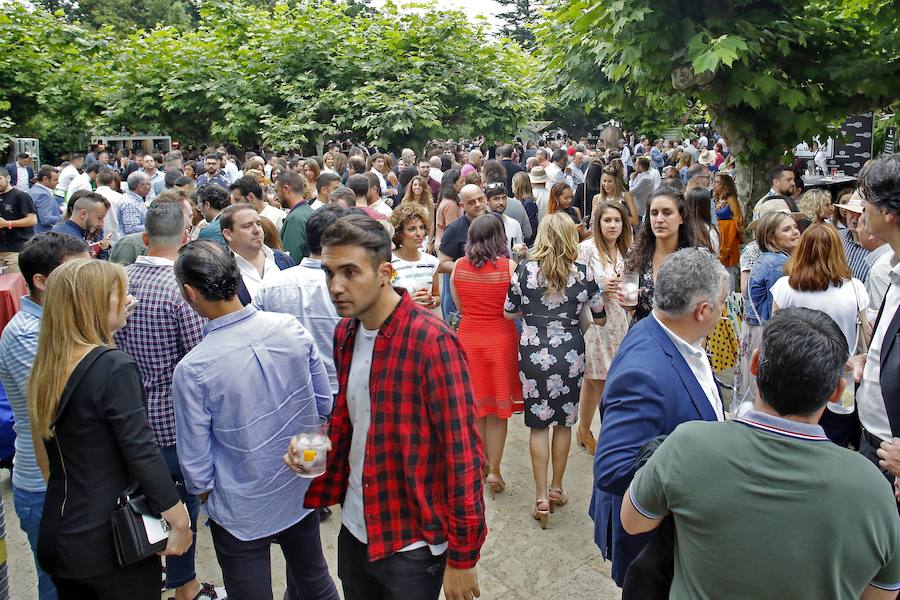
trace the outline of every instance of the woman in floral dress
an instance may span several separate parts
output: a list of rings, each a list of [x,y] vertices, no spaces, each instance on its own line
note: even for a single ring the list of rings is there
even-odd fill
[[[605,381],[609,367],[628,329],[628,315],[616,300],[618,293],[620,277],[624,269],[624,258],[632,242],[631,228],[626,205],[614,199],[604,201],[596,205],[593,212],[591,229],[594,237],[580,242],[578,262],[587,266],[596,275],[599,285],[605,294],[607,317],[606,325],[592,324],[584,335],[585,347],[585,378],[581,389],[579,409],[579,421],[576,436],[579,445],[586,447],[590,454],[594,454],[596,442],[591,431],[592,420],[603,392]]]
[[[523,318],[523,323],[519,346],[519,367],[525,405],[525,423],[530,429],[530,447],[536,494],[532,515],[545,529],[551,508],[566,504],[568,497],[561,486],[571,442],[571,427],[577,422],[579,393],[584,373],[584,342],[579,324],[579,316],[585,304],[589,305],[597,323],[604,323],[603,294],[588,266],[577,264],[579,238],[574,222],[564,212],[546,215],[539,226],[531,259],[519,265],[509,287],[505,308],[505,316],[510,319]],[[547,472],[551,453],[554,467],[551,484],[547,485]],[[554,426],[551,442],[549,427]]]

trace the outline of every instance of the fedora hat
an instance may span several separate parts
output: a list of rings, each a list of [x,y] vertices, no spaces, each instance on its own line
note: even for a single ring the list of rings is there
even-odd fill
[[[860,214],[863,212],[864,206],[862,197],[859,191],[855,190],[846,203],[836,205],[838,208]]]
[[[784,199],[780,198],[770,198],[762,201],[759,208],[759,217],[748,225],[751,230],[755,228],[764,215],[771,213],[781,213],[790,216],[796,220],[806,218],[806,214],[799,212],[792,212]]]
[[[536,166],[530,171],[529,176],[531,183],[546,183],[548,180],[547,175],[543,167]]]
[[[699,153],[698,162],[703,165],[709,165],[714,163],[716,159],[716,156],[714,152],[708,149],[704,149]]]

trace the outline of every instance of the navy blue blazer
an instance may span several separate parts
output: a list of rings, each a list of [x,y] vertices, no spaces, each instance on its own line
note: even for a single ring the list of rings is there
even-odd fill
[[[273,250],[274,258],[276,265],[280,271],[294,266],[293,260],[287,253],[276,250]],[[237,295],[243,306],[246,306],[251,303],[250,293],[245,284],[242,276]]]
[[[594,460],[594,488],[589,512],[595,523],[595,541],[606,559],[612,558],[612,577],[621,588],[628,567],[654,534],[628,535],[620,522],[620,511],[623,497],[634,475],[636,454],[653,437],[670,434],[680,423],[696,420],[716,421],[717,416],[707,397],[684,358],[653,315],[638,322],[628,333],[610,367],[601,403],[601,429]]]

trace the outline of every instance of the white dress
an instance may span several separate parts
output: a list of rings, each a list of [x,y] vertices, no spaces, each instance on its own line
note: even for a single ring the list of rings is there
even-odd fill
[[[609,367],[617,352],[620,345],[628,330],[628,316],[624,308],[619,305],[618,301],[606,295],[604,299],[607,313],[607,320],[605,325],[592,324],[584,335],[585,347],[585,378],[605,380]],[[605,279],[622,273],[625,269],[623,256],[617,252],[616,262],[613,266],[606,261],[602,261],[592,238],[579,243],[578,262],[585,265],[596,274],[598,284],[602,284]]]

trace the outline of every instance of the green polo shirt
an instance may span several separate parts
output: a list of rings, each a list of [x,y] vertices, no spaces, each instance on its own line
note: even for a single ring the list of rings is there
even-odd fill
[[[112,245],[109,255],[109,260],[123,266],[127,266],[133,264],[139,256],[147,255],[147,247],[143,241],[143,232],[137,232],[131,234],[125,235]]]
[[[307,240],[306,224],[309,218],[312,214],[313,210],[308,202],[303,201],[293,207],[285,218],[282,227],[281,238],[284,251],[289,253],[295,264],[299,264],[302,259],[309,256],[309,250]]]
[[[651,518],[674,514],[676,534],[674,577],[669,599],[709,599],[820,598],[858,600],[868,584],[891,590],[900,589],[900,522],[891,486],[871,462],[859,454],[830,443],[819,425],[802,424],[752,410],[743,418],[721,423],[689,422],[678,426],[636,475],[628,491],[637,511]]]

